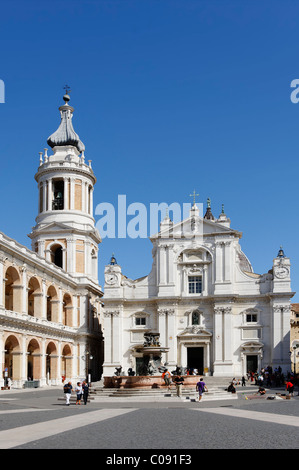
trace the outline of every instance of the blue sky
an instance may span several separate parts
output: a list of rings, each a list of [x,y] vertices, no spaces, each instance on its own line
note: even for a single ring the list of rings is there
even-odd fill
[[[290,101],[290,82],[299,77],[298,54],[299,5],[297,1],[155,0],[53,1],[9,1],[1,5],[0,46],[0,77],[5,83],[5,104],[0,104],[1,214],[0,230],[30,248],[29,234],[37,213],[37,189],[34,177],[39,161],[39,154],[46,146],[47,137],[59,127],[58,107],[62,104],[63,86],[67,83],[71,88],[71,105],[75,108],[73,125],[86,147],[86,159],[91,159],[97,179],[94,196],[95,206],[102,202],[117,203],[118,194],[126,194],[128,204],[138,201],[147,207],[154,202],[191,202],[189,194],[195,189],[202,204],[210,196],[214,215],[219,216],[222,203],[233,227],[243,233],[241,245],[257,273],[268,272],[281,244],[292,262],[292,291],[299,291],[298,203],[299,106]],[[151,243],[148,239],[106,239],[100,245],[99,275],[102,285],[104,268],[113,252],[127,277],[137,278],[149,273],[152,264]]]

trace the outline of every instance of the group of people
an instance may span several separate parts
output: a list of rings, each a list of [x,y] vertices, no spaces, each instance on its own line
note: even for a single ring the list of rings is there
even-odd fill
[[[77,384],[74,390],[71,382],[66,383],[63,388],[66,400],[66,405],[69,406],[70,404],[70,400],[72,393],[76,393],[76,405],[81,405],[81,401],[83,397],[84,406],[85,405],[86,405],[88,400],[89,390],[88,382],[84,381],[81,383],[82,382],[77,382]]]
[[[290,396],[294,396],[295,380],[294,376],[290,373],[284,375],[280,367],[276,368],[273,371],[271,365],[266,368],[262,368],[260,372],[255,372],[249,371],[246,379],[243,375],[241,381],[235,378],[233,378],[226,390],[232,393],[236,393],[236,386],[242,384],[242,386],[245,386],[247,381],[252,384],[252,382],[259,387],[257,394],[261,396],[266,394],[265,387],[269,388],[274,387],[282,387],[284,384],[289,395]]]
[[[162,378],[164,379],[165,384],[168,388],[169,391],[171,387],[171,383],[174,383],[176,387],[177,397],[181,397],[182,393],[182,389],[184,381],[184,377],[178,372],[177,374],[172,377],[170,372],[169,372],[167,368],[162,374]],[[197,393],[198,391],[198,400],[199,402],[202,398],[203,393],[208,391],[208,390],[205,383],[201,377],[198,383],[197,381],[196,388]],[[191,374],[194,375],[196,374]]]
[[[286,381],[290,380],[294,382],[294,378],[290,372],[285,375],[282,371],[281,367],[277,367],[273,369],[270,365],[265,368],[263,368],[258,372],[257,370],[256,372],[250,371],[247,374],[247,379],[250,383],[255,382],[255,385],[261,386],[265,386],[269,388],[274,387],[280,387],[284,385]]]

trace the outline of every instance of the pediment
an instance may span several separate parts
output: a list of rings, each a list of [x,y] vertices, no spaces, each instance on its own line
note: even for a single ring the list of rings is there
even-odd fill
[[[192,337],[196,336],[197,338],[200,337],[211,337],[212,335],[212,333],[200,326],[196,325],[193,325],[186,328],[179,334],[178,333],[178,337],[183,337],[185,338]]]
[[[101,243],[101,238],[98,230],[90,225],[90,230],[85,229],[83,230],[79,228],[72,225],[61,222],[54,222],[56,221],[46,224],[41,224],[35,227],[33,227],[32,232],[28,235],[30,239],[34,238],[37,234],[39,235],[43,234],[47,235],[52,234],[64,232],[65,233],[75,233],[85,235],[87,234],[94,238],[97,243]]]
[[[199,216],[193,216],[195,217],[190,217],[173,225],[171,225],[161,230],[156,234],[149,237],[153,240],[159,238],[193,238],[199,236],[207,236],[224,234],[226,235],[231,234],[241,239],[242,233],[238,231],[219,223],[202,218]]]
[[[39,228],[38,232],[40,233],[59,232],[62,230],[64,231],[66,230],[70,230],[70,227],[67,225],[63,223],[55,222],[51,222],[53,223],[46,224]]]
[[[257,352],[261,350],[264,346],[265,345],[261,342],[257,341],[248,341],[250,342],[243,343],[241,346],[241,347],[243,351],[252,352]]]

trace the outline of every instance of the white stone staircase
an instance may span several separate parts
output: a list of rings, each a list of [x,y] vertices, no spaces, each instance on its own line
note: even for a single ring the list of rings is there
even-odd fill
[[[182,389],[182,396],[177,398],[175,385],[172,385],[170,392],[166,387],[146,389],[136,388],[126,388],[122,389],[114,388],[103,388],[102,382],[92,383],[90,390],[90,398],[99,401],[109,401],[112,399],[131,400],[164,401],[167,399],[174,399],[188,401],[198,401],[198,394],[194,388],[184,387]],[[202,401],[223,400],[230,400],[238,398],[237,393],[235,394],[230,393],[225,390],[228,386],[231,379],[227,378],[222,378],[206,377],[204,380],[209,391],[203,394]],[[239,386],[239,392],[241,389]]]

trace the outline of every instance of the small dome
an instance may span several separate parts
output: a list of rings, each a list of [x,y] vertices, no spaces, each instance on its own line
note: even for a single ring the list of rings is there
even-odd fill
[[[48,145],[52,148],[56,146],[65,146],[70,145],[76,147],[79,152],[80,153],[84,151],[85,147],[79,137],[76,133],[73,128],[72,122],[72,118],[74,109],[68,103],[70,96],[66,93],[63,98],[66,103],[58,108],[61,114],[61,122],[58,129],[50,136],[47,140]]]

